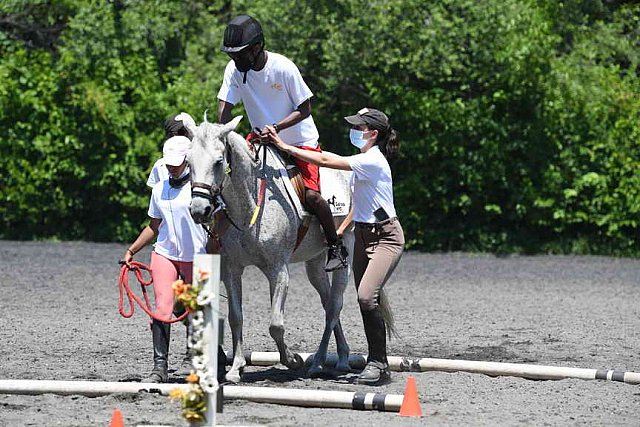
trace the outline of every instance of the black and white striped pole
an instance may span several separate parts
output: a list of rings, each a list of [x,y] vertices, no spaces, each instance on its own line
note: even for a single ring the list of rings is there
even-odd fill
[[[539,380],[556,380],[573,378],[587,380],[604,380],[621,382],[629,384],[640,384],[640,373],[630,371],[610,369],[596,369],[511,363],[448,359],[402,357],[398,356],[387,356],[390,370],[402,372],[425,372],[429,371],[452,372],[464,372],[482,374],[490,376],[511,376]],[[263,366],[271,366],[279,363],[279,354],[275,352],[245,352],[246,365]],[[367,355],[350,355],[349,362],[352,369],[362,369],[366,365]],[[336,353],[328,353],[326,364],[330,366],[335,365],[338,359]],[[315,353],[298,353],[308,366],[311,362]],[[229,353],[227,357],[229,362]]]

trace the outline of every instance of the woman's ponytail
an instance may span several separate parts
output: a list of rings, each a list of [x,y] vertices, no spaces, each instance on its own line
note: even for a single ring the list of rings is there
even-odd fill
[[[399,147],[400,143],[398,138],[398,134],[393,128],[389,128],[386,132],[380,132],[380,136],[378,139],[378,144],[380,147],[382,152],[388,160],[393,160],[398,156],[399,152]]]

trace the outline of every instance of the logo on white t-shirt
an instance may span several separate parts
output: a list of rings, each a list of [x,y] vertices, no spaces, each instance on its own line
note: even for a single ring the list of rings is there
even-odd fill
[[[278,91],[282,91],[283,89],[283,85],[279,83],[274,83],[271,85],[271,89]]]

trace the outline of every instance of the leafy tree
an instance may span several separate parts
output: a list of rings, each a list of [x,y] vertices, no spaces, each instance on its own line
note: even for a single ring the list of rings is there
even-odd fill
[[[547,0],[399,0],[371,1],[351,0],[207,1],[113,0],[109,2],[9,0],[0,4],[0,128],[7,130],[0,135],[0,172],[5,179],[0,189],[0,237],[129,240],[145,220],[148,189],[143,186],[147,172],[159,154],[162,118],[181,109],[200,119],[206,109],[215,118],[216,96],[227,57],[218,50],[226,23],[237,14],[252,14],[263,24],[268,50],[283,53],[296,63],[315,94],[312,107],[324,148],[346,154],[353,153],[342,117],[368,105],[387,111],[401,138],[404,157],[393,165],[397,204],[410,246],[426,250],[476,250],[506,252],[638,253],[638,182],[640,118],[640,5],[629,1],[577,0],[558,2]],[[249,130],[245,119],[240,130]]]

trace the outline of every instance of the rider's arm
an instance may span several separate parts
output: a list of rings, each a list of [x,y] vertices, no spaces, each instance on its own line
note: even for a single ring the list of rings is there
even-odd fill
[[[218,123],[225,124],[229,122],[232,118],[232,112],[233,104],[226,101],[219,100],[218,109]]]
[[[288,115],[276,123],[272,124],[277,126],[278,131],[291,127],[310,116],[311,112],[311,103],[309,98],[300,104],[297,109],[293,111]],[[268,128],[273,128],[273,126],[266,126],[261,132],[261,136],[266,137],[269,132]]]
[[[154,240],[158,234],[158,229],[162,220],[158,218],[150,218],[150,223],[141,231],[139,235],[126,251],[124,255],[122,259],[127,265],[132,260],[134,255]]]
[[[286,144],[275,132],[272,127],[270,127],[269,139],[276,145],[278,149],[284,152],[307,162],[315,164],[321,167],[344,170],[352,170],[347,158],[338,155],[330,152],[318,152],[305,150]]]

